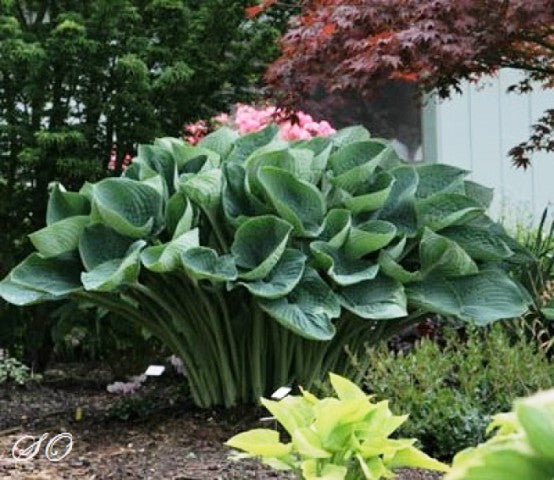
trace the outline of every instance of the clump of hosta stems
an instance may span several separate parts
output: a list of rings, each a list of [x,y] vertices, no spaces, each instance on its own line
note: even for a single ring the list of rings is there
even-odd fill
[[[142,147],[122,176],[84,185],[79,192],[68,192],[58,183],[51,191],[45,227],[29,236],[37,250],[11,271],[0,284],[0,295],[11,303],[22,305],[71,298],[96,304],[146,328],[182,360],[195,402],[202,407],[253,402],[280,386],[296,382],[308,387],[330,370],[343,374],[349,365],[345,347],[354,353],[367,344],[385,339],[432,312],[454,317],[477,325],[523,314],[530,300],[528,295],[505,271],[506,264],[525,261],[528,256],[485,212],[491,199],[491,191],[465,179],[468,172],[445,165],[412,165],[403,163],[385,140],[373,138],[361,127],[346,128],[330,136],[290,142],[282,139],[276,125],[242,136],[228,128],[220,128],[193,146],[179,139],[163,138]]]

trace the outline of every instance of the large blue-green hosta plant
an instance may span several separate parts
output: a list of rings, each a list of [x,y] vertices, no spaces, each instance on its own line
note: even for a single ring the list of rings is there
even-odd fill
[[[327,370],[344,372],[346,344],[354,351],[365,342],[376,342],[417,321],[423,314],[434,312],[480,324],[524,313],[529,297],[501,268],[507,263],[525,259],[515,243],[484,214],[492,195],[488,190],[464,179],[467,172],[444,165],[403,165],[392,148],[360,127],[347,128],[330,137],[289,143],[278,139],[276,126],[241,137],[225,127],[206,137],[197,147],[167,137],[139,148],[137,157],[122,176],[84,185],[79,192],[68,192],[60,185],[53,186],[47,210],[47,226],[29,236],[37,250],[15,268],[0,284],[0,296],[17,306],[71,297],[96,304],[146,327],[184,361],[195,401],[202,406],[252,401],[283,384],[296,380],[307,387]]]

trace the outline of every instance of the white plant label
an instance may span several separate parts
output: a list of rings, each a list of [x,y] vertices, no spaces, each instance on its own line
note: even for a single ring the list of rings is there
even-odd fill
[[[45,433],[37,438],[30,435],[26,435],[18,439],[12,447],[12,458],[17,462],[26,462],[31,460],[38,455],[42,444],[48,437],[50,433]],[[53,436],[48,442],[44,450],[44,455],[49,461],[54,463],[59,462],[69,455],[73,446],[73,436],[69,433],[65,432]]]
[[[278,388],[270,397],[276,400],[280,400],[284,398],[290,393],[292,389],[290,387],[285,386]]]
[[[161,376],[165,370],[165,366],[161,365],[150,365],[146,370],[144,374],[144,375],[149,376]]]

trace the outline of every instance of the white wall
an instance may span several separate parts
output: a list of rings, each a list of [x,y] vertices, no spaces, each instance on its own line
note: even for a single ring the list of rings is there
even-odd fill
[[[514,168],[507,154],[510,148],[528,138],[531,126],[541,115],[545,109],[554,107],[554,90],[537,89],[528,94],[507,93],[507,88],[521,79],[521,73],[514,70],[503,70],[496,76],[477,84],[464,84],[462,95],[454,95],[452,99],[440,102],[434,106],[436,127],[436,144],[432,148],[436,153],[436,160],[470,170],[472,179],[495,189],[495,200],[492,207],[492,214],[497,217],[502,216],[508,223],[519,222],[537,222],[546,206],[551,203],[551,219],[554,214],[554,154],[537,154],[533,159],[532,167],[526,170]],[[424,117],[429,118],[429,111]]]

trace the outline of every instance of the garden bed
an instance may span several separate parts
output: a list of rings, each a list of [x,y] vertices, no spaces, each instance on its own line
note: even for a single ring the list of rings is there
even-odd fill
[[[291,477],[269,471],[255,462],[234,463],[228,460],[229,451],[222,443],[234,434],[258,424],[262,411],[255,408],[201,411],[194,408],[171,381],[152,382],[141,395],[156,394],[156,409],[143,416],[126,422],[113,418],[114,405],[120,400],[90,381],[48,383],[23,387],[2,387],[0,398],[0,478],[30,480],[45,479],[178,479],[185,480],[226,479],[283,479]],[[71,432],[75,445],[69,456],[58,464],[53,464],[40,455],[31,461],[17,464],[11,460],[10,451],[14,442],[24,434],[40,435],[45,432],[57,433],[64,431]],[[433,480],[441,477],[426,472],[404,471],[399,474],[399,480]],[[83,420],[75,421],[75,411],[79,406],[83,412]]]

